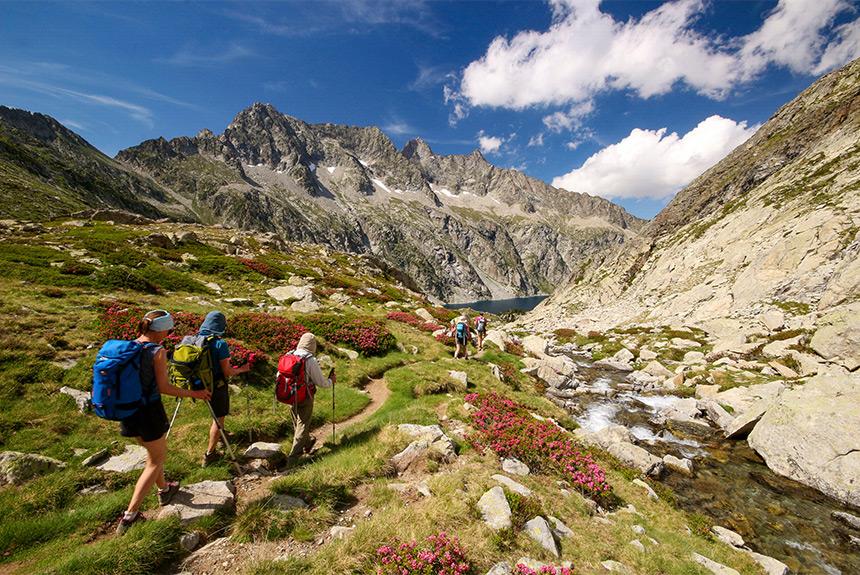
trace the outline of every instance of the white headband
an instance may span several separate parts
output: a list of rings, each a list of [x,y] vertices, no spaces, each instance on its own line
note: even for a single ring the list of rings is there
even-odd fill
[[[174,322],[172,316],[165,311],[166,315],[155,318],[151,320],[149,328],[152,331],[168,331],[174,327]]]

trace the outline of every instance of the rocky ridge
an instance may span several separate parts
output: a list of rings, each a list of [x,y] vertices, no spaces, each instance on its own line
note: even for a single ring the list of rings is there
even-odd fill
[[[843,348],[858,348],[857,328],[849,326],[860,291],[860,139],[860,61],[825,76],[782,108],[748,141],[688,186],[643,230],[640,238],[617,249],[604,265],[591,267],[580,282],[561,290],[534,311],[525,322],[534,327],[601,329],[622,324],[702,326],[717,337],[745,337],[769,315],[784,316],[778,328],[814,330],[818,326],[829,325],[828,343],[817,346],[828,359],[836,359],[849,369],[857,369],[856,354]]]
[[[598,261],[607,248],[633,238],[642,222],[611,202],[582,194],[561,192],[520,172],[491,166],[478,151],[464,156],[439,156],[422,140],[412,140],[400,152],[378,128],[322,124],[312,125],[280,113],[270,105],[257,103],[239,113],[220,136],[205,129],[193,137],[150,140],[119,153],[116,159],[152,178],[181,198],[201,221],[274,232],[290,240],[319,243],[338,249],[376,254],[414,280],[422,290],[444,301],[465,301],[541,293],[577,275],[587,260]]]

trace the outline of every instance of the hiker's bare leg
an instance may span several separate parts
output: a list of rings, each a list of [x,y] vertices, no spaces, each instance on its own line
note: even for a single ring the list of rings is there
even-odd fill
[[[166,441],[163,435],[162,437],[156,440],[149,442],[140,441],[140,443],[147,451],[147,460],[144,468],[136,484],[133,495],[129,504],[127,511],[131,512],[138,511],[144,499],[151,489],[154,484],[163,489],[166,485],[163,472],[166,455]]]
[[[209,440],[207,450],[207,452],[212,452],[215,450],[220,439],[220,435],[219,424],[223,429],[225,417],[224,416],[217,418],[217,425],[214,419],[211,425],[209,432]]]

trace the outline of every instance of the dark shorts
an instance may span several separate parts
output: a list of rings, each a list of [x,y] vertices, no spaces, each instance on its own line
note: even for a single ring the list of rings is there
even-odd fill
[[[123,437],[138,437],[145,442],[150,442],[159,439],[166,433],[169,428],[169,422],[162,402],[159,398],[159,400],[144,406],[132,415],[120,422],[120,432]]]
[[[465,346],[466,344],[467,346],[467,337],[465,336],[456,336],[455,339],[457,344]]]
[[[229,389],[227,384],[225,383],[220,385],[216,384],[213,390],[210,402],[215,416],[219,418],[229,415],[230,411]]]

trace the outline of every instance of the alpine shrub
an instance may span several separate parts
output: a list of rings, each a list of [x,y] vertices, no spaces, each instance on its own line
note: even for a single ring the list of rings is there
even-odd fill
[[[252,312],[250,313],[239,313],[229,318],[227,335],[241,340],[260,349],[273,353],[280,354],[294,349],[303,333],[310,331],[303,325],[280,316]]]
[[[533,418],[526,409],[512,400],[496,393],[483,394],[467,394],[464,399],[478,408],[470,415],[475,431],[468,439],[479,452],[488,448],[502,457],[514,457],[524,462],[532,468],[559,475],[576,487],[585,495],[600,501],[611,497],[611,488],[606,479],[605,471],[565,432],[549,421],[540,421]]]
[[[417,541],[390,545],[383,545],[377,549],[377,575],[464,575],[474,572],[458,540],[449,536],[444,531],[426,538],[426,546],[418,547]]]

